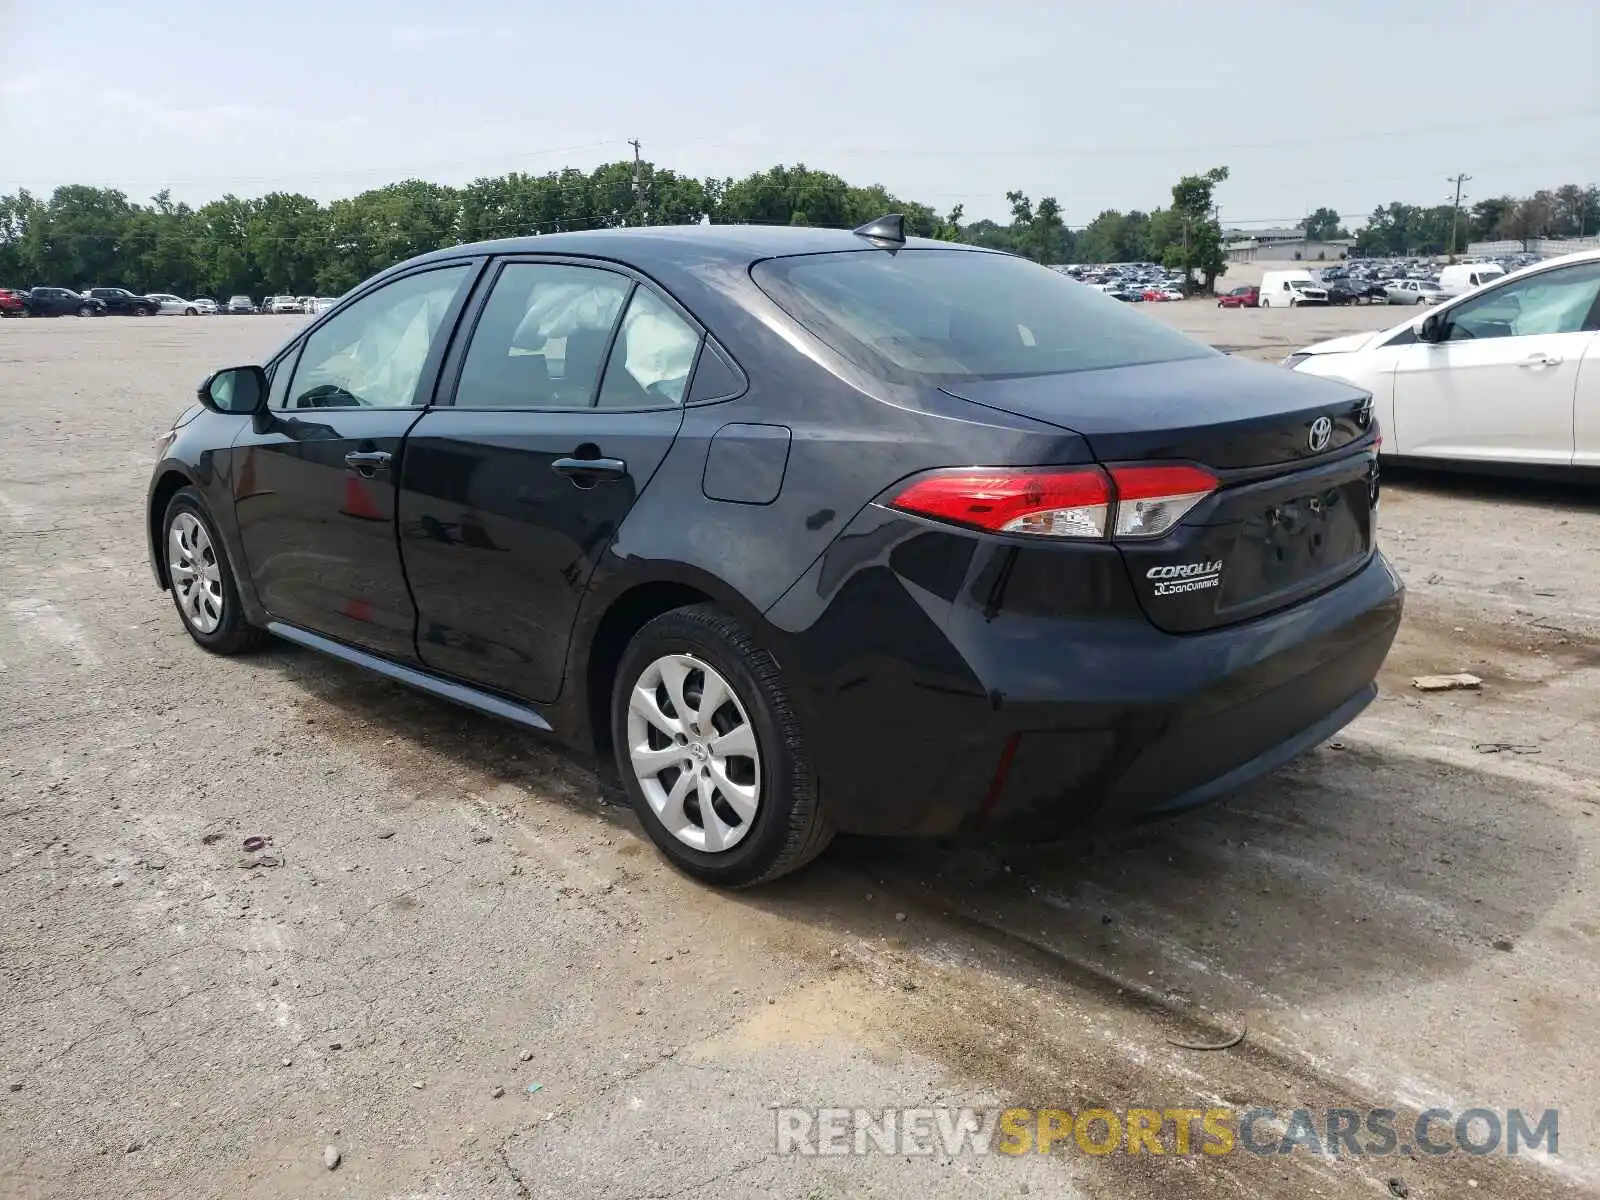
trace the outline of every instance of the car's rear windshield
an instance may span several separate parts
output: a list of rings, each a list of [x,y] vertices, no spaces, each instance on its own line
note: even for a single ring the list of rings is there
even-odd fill
[[[909,248],[893,252],[880,249],[775,258],[756,263],[752,278],[781,308],[841,354],[890,378],[923,377],[945,380],[1065,373],[1207,357],[1218,352],[1061,274],[1009,255],[968,251]]]

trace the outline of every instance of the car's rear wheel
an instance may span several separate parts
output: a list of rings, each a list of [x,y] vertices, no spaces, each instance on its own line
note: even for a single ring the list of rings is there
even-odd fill
[[[176,493],[170,501],[163,521],[163,543],[166,569],[173,599],[186,630],[200,646],[215,653],[229,655],[258,649],[268,636],[245,621],[234,576],[224,547],[197,489],[187,486]]]
[[[638,818],[659,849],[679,868],[705,882],[734,888],[764,882],[798,868],[821,852],[833,835],[821,808],[804,732],[777,662],[733,616],[710,604],[673,610],[641,627],[624,653],[612,691],[612,736],[618,770]]]

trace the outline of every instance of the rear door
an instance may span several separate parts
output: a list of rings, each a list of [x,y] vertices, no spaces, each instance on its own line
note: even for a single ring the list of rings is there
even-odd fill
[[[1600,333],[1589,342],[1579,369],[1574,406],[1574,466],[1600,469]]]
[[[262,604],[273,617],[396,659],[414,661],[415,609],[406,587],[396,539],[395,500],[403,438],[429,400],[443,349],[480,260],[466,260],[422,269],[381,284],[315,327],[274,371],[268,410],[241,433],[233,448],[236,516],[247,563]]]
[[[500,263],[477,310],[470,337],[453,350],[445,374],[454,401],[424,414],[407,438],[398,504],[404,568],[418,607],[417,651],[427,667],[508,694],[543,702],[559,694],[573,621],[593,568],[670,448],[682,421],[682,402],[703,336],[697,324],[651,286],[613,266],[575,260],[519,259]]]
[[[1549,465],[1571,465],[1574,452],[1574,408],[1580,364],[1595,337],[1597,302],[1600,298],[1600,261],[1542,271],[1474,294],[1440,314],[1448,329],[1443,342],[1416,342],[1399,352],[1394,379],[1394,417],[1398,441],[1407,455]]]

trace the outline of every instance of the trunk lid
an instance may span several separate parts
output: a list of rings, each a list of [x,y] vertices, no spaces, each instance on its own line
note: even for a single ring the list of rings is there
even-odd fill
[[[1197,632],[1260,616],[1303,600],[1359,570],[1372,553],[1378,480],[1369,395],[1347,385],[1261,364],[1221,357],[1063,375],[950,383],[945,390],[975,403],[1054,424],[1080,434],[1102,464],[1182,461],[1207,467],[1220,479],[1219,488],[1164,537],[1116,541],[1135,591],[1151,623],[1172,633]]]

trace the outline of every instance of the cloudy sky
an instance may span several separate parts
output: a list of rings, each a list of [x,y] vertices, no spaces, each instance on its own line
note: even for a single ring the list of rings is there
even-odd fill
[[[798,160],[944,208],[963,203],[969,216],[1004,216],[1006,189],[1057,195],[1074,225],[1105,208],[1155,207],[1178,175],[1225,163],[1233,174],[1219,194],[1224,223],[1291,223],[1317,205],[1357,215],[1393,198],[1432,204],[1447,198],[1446,175],[1467,171],[1469,198],[1600,179],[1600,5],[1586,0],[1135,0],[1111,4],[1078,0],[787,0],[630,0],[564,5],[477,0],[113,2],[0,0],[0,193],[77,182],[115,186],[142,200],[165,186],[183,200],[296,189],[326,200],[409,176],[459,184],[481,175],[592,165],[629,155],[633,136],[656,163],[696,176],[737,174]]]

